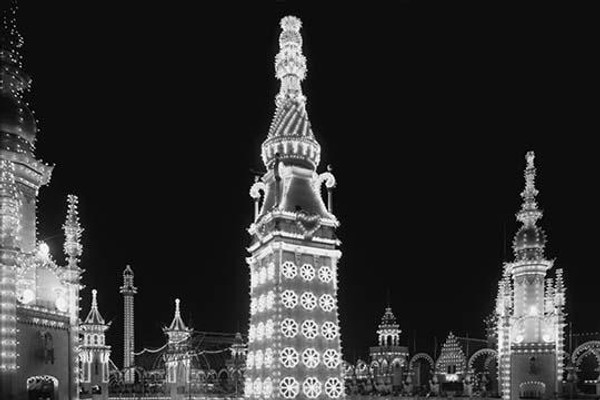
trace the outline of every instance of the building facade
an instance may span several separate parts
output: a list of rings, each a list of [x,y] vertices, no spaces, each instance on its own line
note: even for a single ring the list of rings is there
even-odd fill
[[[331,209],[331,189],[336,182],[330,172],[318,174],[316,170],[320,162],[320,146],[315,138],[306,109],[306,99],[302,92],[301,82],[306,75],[306,60],[302,52],[301,20],[289,15],[281,20],[280,50],[275,59],[276,76],[282,84],[276,98],[276,111],[266,139],[262,145],[262,158],[267,172],[252,185],[250,193],[255,200],[255,218],[249,229],[252,239],[247,260],[251,278],[250,296],[251,300],[245,384],[245,397],[282,399],[305,398],[337,398],[344,395],[337,301],[338,261],[341,257],[335,232],[338,222]],[[329,190],[328,207],[322,199],[322,186],[324,182]]]

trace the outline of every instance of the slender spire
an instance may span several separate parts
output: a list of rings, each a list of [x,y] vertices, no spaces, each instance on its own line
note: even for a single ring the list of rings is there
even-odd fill
[[[21,204],[15,181],[15,172],[13,162],[6,160],[0,160],[0,246],[3,248],[17,248],[19,243],[20,221],[20,208]]]
[[[536,199],[538,192],[535,186],[536,169],[534,163],[535,155],[533,151],[529,151],[526,155],[527,164],[524,175],[525,177],[525,187],[521,195],[523,202],[520,210],[516,215],[517,220],[523,224],[515,236],[513,243],[513,248],[517,261],[541,261],[544,257],[544,251],[546,240],[545,234],[541,228],[537,226],[537,221],[542,218],[543,213],[538,207]]]
[[[279,107],[285,103],[288,99],[296,100],[303,103],[306,99],[302,92],[301,81],[305,78],[307,69],[306,64],[306,59],[302,52],[302,44],[303,42],[300,30],[302,23],[300,19],[294,16],[285,16],[280,22],[282,31],[279,37],[280,50],[275,59],[275,64],[276,76],[281,82],[280,90],[276,98],[276,105]]]
[[[77,206],[78,204],[78,198],[74,195],[68,195],[67,200],[68,206],[66,219],[63,227],[65,238],[64,247],[63,245],[64,252],[67,257],[68,267],[72,268],[76,268],[83,249],[81,242],[81,236],[83,229],[80,225]]]
[[[14,69],[18,70],[22,70],[22,57],[20,50],[24,44],[24,40],[17,28],[17,15],[18,7],[17,0],[10,0],[10,6],[5,8],[2,13],[2,24],[0,27],[0,59],[5,67],[2,75],[3,79],[6,71],[14,72]],[[17,85],[11,88],[14,95],[22,96],[23,90],[26,89],[26,85],[22,86]],[[20,82],[12,82],[16,84]]]
[[[104,319],[101,315],[98,309],[97,298],[97,290],[93,288],[92,293],[92,302],[90,311],[85,319],[84,324],[91,325],[97,325],[102,326],[106,325]]]
[[[168,328],[165,329],[165,331],[187,331],[189,330],[183,321],[181,317],[180,310],[180,299],[176,298],[178,299],[175,299],[175,310],[174,317],[171,323]]]

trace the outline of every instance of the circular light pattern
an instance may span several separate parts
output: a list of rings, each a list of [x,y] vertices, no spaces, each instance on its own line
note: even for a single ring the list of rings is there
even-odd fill
[[[260,284],[264,284],[266,282],[267,276],[267,271],[265,267],[262,267],[259,272],[259,276],[258,279]]]
[[[270,281],[274,280],[275,272],[275,264],[272,262],[268,264],[267,271],[267,277]]]
[[[319,304],[322,309],[327,312],[331,312],[335,307],[335,302],[334,297],[328,294],[324,294],[320,296],[319,300]]]
[[[256,378],[254,381],[253,388],[253,394],[255,398],[257,398],[261,395],[262,389],[262,384],[260,378]]]
[[[273,389],[271,378],[267,377],[263,382],[262,387],[263,396],[267,398],[271,396]]]
[[[315,270],[313,266],[309,264],[303,264],[300,270],[300,274],[302,278],[306,281],[311,281],[315,276]]]
[[[256,336],[256,330],[254,326],[255,325],[250,325],[248,335],[248,341],[251,343],[255,340]]]
[[[281,379],[279,386],[279,391],[282,396],[287,399],[293,399],[298,395],[299,391],[299,382],[295,378],[287,376]]]
[[[298,352],[293,348],[291,347],[287,347],[280,351],[280,361],[284,367],[288,368],[292,368],[296,366],[297,365],[299,361],[299,357]]]
[[[268,348],[264,351],[263,362],[265,368],[269,368],[272,366],[273,360],[273,353],[272,349]]]
[[[35,298],[35,293],[30,289],[24,289],[19,298],[19,301],[24,304],[28,304],[32,302]]]
[[[265,310],[266,304],[266,299],[264,295],[262,295],[258,298],[257,307],[258,312],[262,312]]]
[[[329,340],[330,340],[334,339],[337,335],[337,325],[330,321],[327,321],[322,325],[321,332],[324,337]]]
[[[274,330],[274,324],[272,320],[270,318],[265,324],[265,338],[270,338],[273,336]]]
[[[325,392],[329,398],[339,398],[342,394],[344,390],[343,385],[340,379],[338,378],[331,377],[326,380],[325,385]]]
[[[334,349],[327,349],[323,354],[323,362],[327,368],[333,369],[338,367],[337,366],[339,365],[340,361],[340,357],[338,352]]]
[[[317,398],[321,394],[322,388],[321,382],[315,377],[309,377],[304,380],[302,387],[303,393],[309,398]]]
[[[311,292],[307,292],[303,293],[300,299],[300,301],[303,307],[308,310],[312,310],[316,307],[317,303],[317,299],[315,295]]]
[[[261,322],[257,325],[256,330],[256,340],[261,341],[262,341],[265,333],[265,327],[263,322]]]
[[[250,311],[251,315],[255,315],[257,311],[257,302],[256,298],[252,298],[250,304]]]
[[[314,368],[319,364],[320,360],[320,356],[318,352],[313,348],[307,348],[302,354],[302,360],[305,366],[309,368]]]
[[[252,272],[251,275],[251,288],[253,288],[257,287],[258,283],[258,274],[256,272]]]
[[[255,366],[257,370],[260,370],[262,368],[263,362],[263,355],[262,350],[257,350],[255,353]]]
[[[282,268],[282,273],[284,277],[290,279],[294,278],[297,274],[297,269],[296,265],[289,261],[287,261],[283,263]]]
[[[68,309],[68,303],[65,297],[61,296],[56,299],[55,304],[56,308],[61,312],[66,312]]]
[[[331,268],[327,266],[323,266],[319,268],[318,275],[319,279],[323,282],[326,283],[330,282],[333,278],[333,273]]]
[[[298,301],[298,297],[296,293],[294,291],[290,290],[285,290],[281,295],[283,305],[288,308],[293,308],[297,305]]]
[[[303,335],[308,339],[312,339],[316,337],[318,333],[318,325],[312,320],[308,320],[304,321],[301,327]]]
[[[281,331],[283,335],[289,338],[296,336],[298,332],[298,325],[293,319],[287,318],[281,322]]]
[[[246,367],[249,371],[250,370],[254,367],[254,353],[251,351],[247,353],[246,360]]]
[[[275,298],[273,291],[269,291],[266,296],[265,304],[265,308],[268,310],[272,309],[274,304]]]
[[[249,397],[252,396],[253,388],[253,384],[251,379],[250,378],[246,378],[245,380],[244,387],[245,397]]]

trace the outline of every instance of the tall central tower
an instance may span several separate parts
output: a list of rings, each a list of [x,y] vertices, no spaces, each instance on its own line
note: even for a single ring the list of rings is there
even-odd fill
[[[120,288],[120,293],[123,294],[124,306],[124,346],[123,369],[125,370],[124,379],[125,383],[132,384],[135,382],[135,374],[133,369],[134,363],[134,297],[137,293],[137,289],[134,285],[134,274],[129,264],[127,265],[123,273],[123,284]]]
[[[503,278],[500,283],[497,304],[499,376],[502,396],[505,400],[527,397],[532,398],[551,398],[560,393],[563,376],[565,311],[565,290],[561,269],[557,269],[554,278],[547,278],[547,273],[553,266],[553,262],[545,257],[546,235],[536,222],[542,217],[542,212],[538,207],[536,199],[538,192],[535,186],[536,169],[534,165],[534,152],[528,152],[526,156],[527,165],[525,171],[525,188],[521,195],[523,199],[522,206],[516,216],[522,224],[513,241],[514,261],[505,265]]]
[[[306,76],[306,60],[302,53],[301,20],[289,15],[281,20],[280,50],[275,59],[276,76],[282,84],[276,99],[276,111],[267,137],[262,146],[262,159],[268,171],[252,185],[250,193],[255,200],[255,220],[248,229],[253,241],[247,250],[252,254],[247,259],[251,274],[249,343],[245,379],[245,397],[259,399],[338,398],[344,395],[337,301],[338,260],[341,256],[335,231],[339,224],[331,209],[331,189],[336,183],[330,171],[318,175],[316,171],[320,161],[320,147],[315,138],[306,110],[306,98],[302,92],[301,82]],[[324,182],[329,190],[328,207],[323,201],[321,191]]]

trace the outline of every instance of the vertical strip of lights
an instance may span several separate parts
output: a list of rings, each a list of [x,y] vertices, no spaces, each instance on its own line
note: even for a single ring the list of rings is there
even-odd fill
[[[131,384],[135,382],[135,376],[132,368],[134,363],[134,296],[137,292],[137,289],[134,285],[134,274],[129,264],[123,272],[123,285],[120,290],[124,297],[124,354],[123,367],[125,371],[125,383]]]

